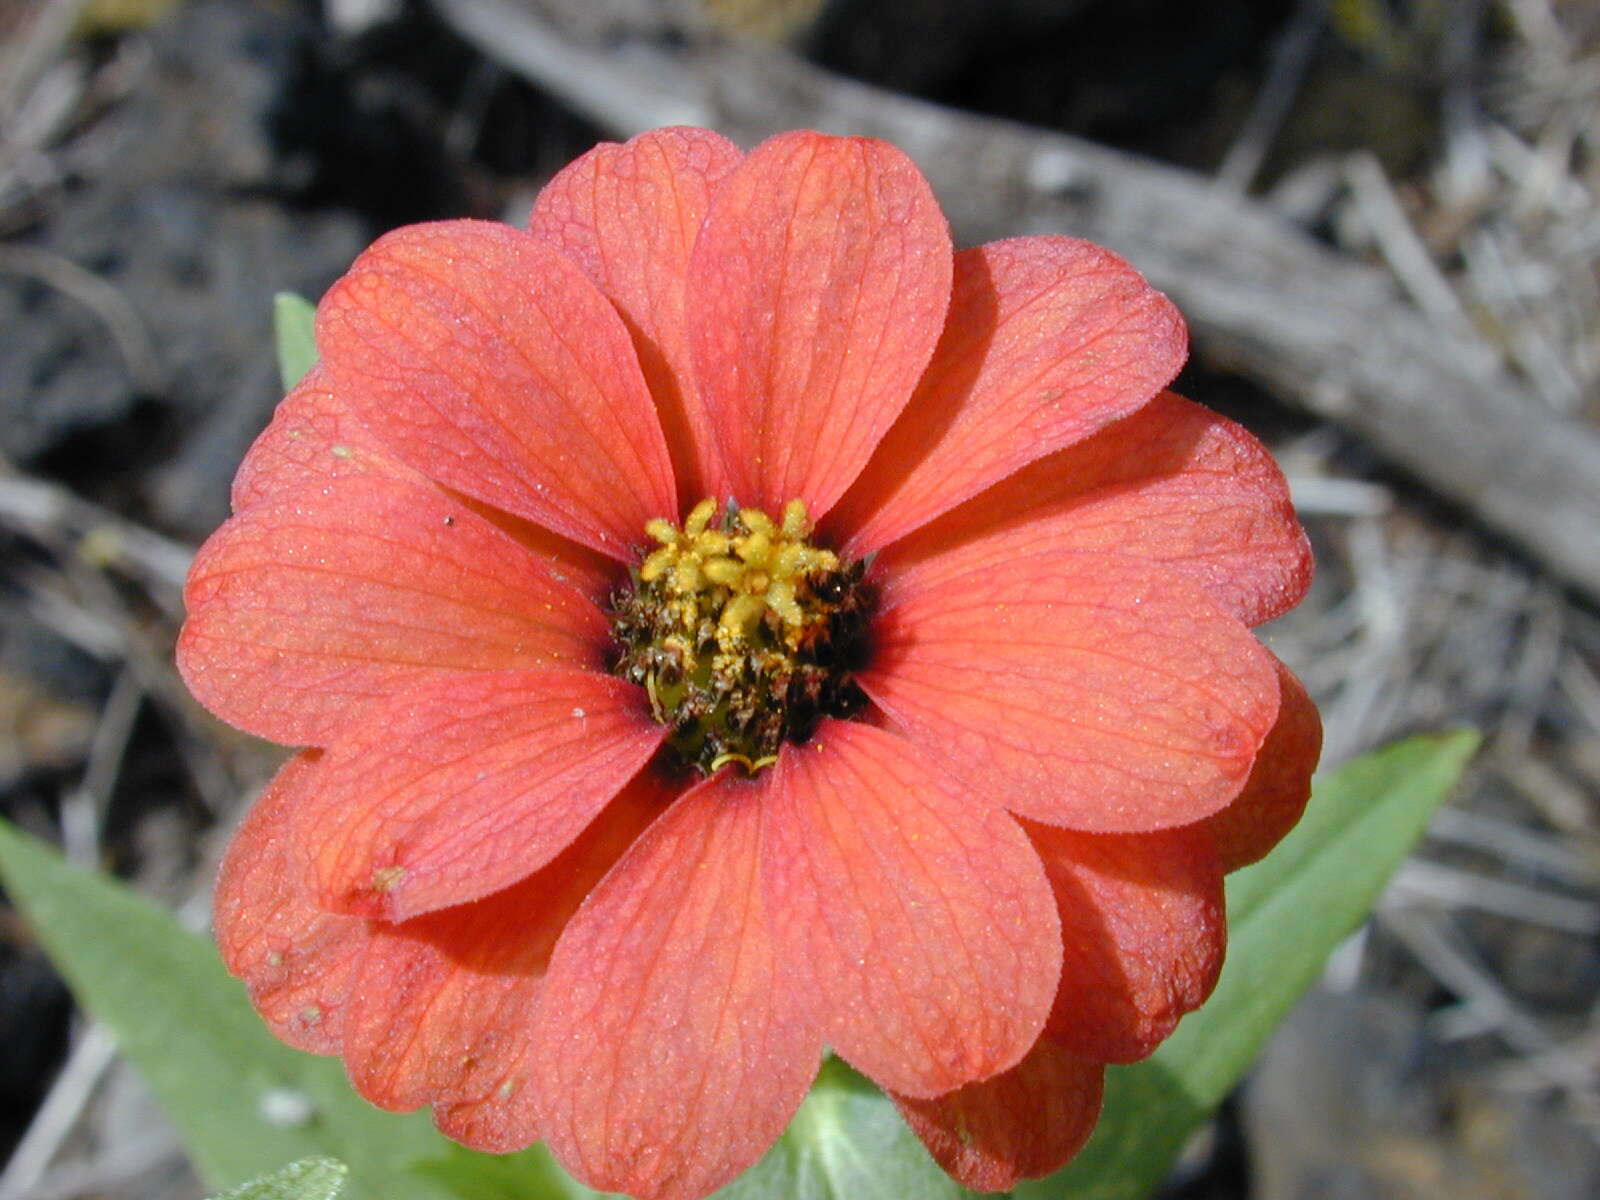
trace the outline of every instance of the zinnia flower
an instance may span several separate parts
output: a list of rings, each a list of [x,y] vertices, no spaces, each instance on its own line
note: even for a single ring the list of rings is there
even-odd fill
[[[366,251],[319,306],[320,366],[285,400],[238,473],[232,519],[203,547],[193,571],[179,662],[201,702],[238,727],[301,750],[247,817],[225,861],[215,913],[223,953],[276,1033],[296,1046],[343,1057],[357,1089],[387,1109],[432,1105],[439,1128],[469,1146],[504,1152],[539,1139],[592,1187],[666,1199],[703,1196],[757,1160],[786,1126],[829,1047],[888,1091],[942,1166],[970,1187],[1001,1188],[1064,1163],[1095,1123],[1104,1064],[1145,1056],[1212,988],[1224,949],[1223,872],[1263,854],[1299,817],[1320,734],[1305,692],[1247,630],[1297,602],[1311,567],[1280,473],[1238,426],[1164,390],[1187,353],[1181,317],[1123,261],[1078,239],[1030,236],[954,253],[926,180],[890,145],[795,132],[743,154],[715,133],[676,128],[593,149],[540,195],[529,231],[466,220],[400,229]]]

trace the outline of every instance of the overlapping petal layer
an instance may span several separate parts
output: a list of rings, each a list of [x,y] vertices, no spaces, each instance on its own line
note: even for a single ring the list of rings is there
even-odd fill
[[[529,231],[574,260],[619,309],[628,326],[666,434],[678,480],[680,503],[684,512],[723,482],[718,466],[700,461],[715,443],[712,420],[696,388],[688,350],[687,276],[690,255],[717,186],[743,157],[737,147],[713,132],[688,127],[651,131],[622,144],[600,144],[564,169],[541,191],[532,213]]]
[[[647,520],[674,511],[676,497],[668,451],[629,336],[616,311],[570,260],[536,237],[490,222],[455,221],[403,228],[377,241],[330,291],[318,308],[317,339],[330,384],[394,456],[438,482],[535,522],[620,560],[628,561]]]
[[[761,887],[762,821],[759,785],[724,772],[689,790],[647,831],[587,899],[555,948],[541,1001],[534,1056],[542,1135],[560,1159],[592,1187],[653,1200],[687,1200],[705,1195],[756,1161],[786,1125],[816,1074],[823,1041],[811,1014],[814,1003],[780,970],[775,927],[792,918],[770,910]]]
[[[943,763],[967,784],[1018,814],[1091,832],[1134,832],[1191,822],[1220,810],[1239,793],[1278,710],[1273,660],[1244,628],[1182,578],[1145,560],[1108,555],[1041,552],[1016,555],[1000,566],[978,556],[972,568],[895,584],[875,625],[873,661],[859,677],[863,688],[930,761]]]
[[[1002,1074],[931,1099],[894,1098],[902,1115],[942,1168],[964,1186],[983,1192],[1007,1191],[1020,1180],[1049,1174],[1072,1158],[1091,1135],[1101,1107],[1104,1067],[1076,1056],[1047,1034],[1040,1038],[1022,1061]]]
[[[1281,695],[1278,719],[1263,744],[1244,789],[1231,805],[1203,821],[1202,826],[1212,835],[1224,871],[1231,871],[1261,859],[1299,822],[1310,796],[1311,780],[1321,753],[1322,729],[1319,713],[1300,681],[1281,662],[1277,664]]]
[[[558,858],[516,885],[479,900],[398,924],[375,922],[354,980],[341,1048],[353,1082],[364,1096],[383,1107],[406,1111],[430,1102],[442,1131],[483,1150],[502,1152],[523,1148],[537,1137],[536,1096],[532,1083],[534,1011],[550,954],[567,920],[598,881],[671,798],[667,788],[648,771],[622,792]]]
[[[320,1054],[339,1052],[353,975],[367,940],[366,921],[327,911],[317,904],[292,851],[289,827],[293,806],[315,779],[321,752],[307,750],[287,762],[236,831],[221,867],[214,902],[213,920],[220,952],[230,971],[245,981],[256,1008],[280,1038],[296,1048]]]
[[[396,478],[367,476],[340,479],[248,505],[200,549],[184,594],[189,615],[180,639],[177,659],[190,690],[216,714],[254,733],[290,745],[326,745],[384,698],[424,680],[462,671],[511,670],[550,665],[602,668],[607,625],[598,609],[557,571],[465,506],[432,486]]]
[[[1226,939],[1222,872],[1210,839],[1193,826],[1134,834],[1083,833],[1030,822],[1028,832],[1043,861],[1055,893],[1062,924],[1063,962],[1061,981],[1048,1026],[1050,1033],[1076,1054],[1100,1062],[1132,1062],[1147,1056],[1173,1029],[1181,1015],[1199,1006],[1210,994],[1222,965]]]
[[[546,670],[450,676],[406,691],[371,712],[366,723],[337,740],[329,750],[313,791],[296,809],[296,839],[324,906],[395,922],[485,896],[524,878],[559,854],[651,757],[668,732],[653,720],[640,688],[595,672]]]
[[[783,915],[777,937],[798,988],[815,998],[825,1037],[838,1053],[881,1085],[908,1096],[934,1096],[1013,1066],[1036,1040],[1057,984],[1055,908],[1037,855],[1014,820],[996,806],[941,779],[909,742],[861,722],[826,721],[808,745],[786,749],[769,780],[757,780],[767,831],[765,863],[770,909]]]
[[[884,552],[884,573],[894,588],[914,588],[985,562],[1001,569],[1014,556],[1096,551],[1150,558],[1193,580],[1249,625],[1281,614],[1300,600],[1312,576],[1308,542],[1294,514],[1284,476],[1259,442],[1232,421],[1170,393],[1164,393],[1138,411],[1077,444],[1033,464]]]
[[[846,549],[855,557],[876,550],[1041,457],[1072,444],[1143,405],[1179,371],[1187,352],[1186,329],[1174,306],[1119,257],[1095,245],[1073,238],[1043,236],[996,242],[957,253],[952,302],[942,338],[915,395],[835,514],[835,527],[850,531]]]
[[[952,265],[948,228],[928,185],[907,157],[886,143],[796,133],[765,141],[730,173],[715,194],[690,260],[687,297],[691,359],[705,415],[693,424],[710,430],[716,447],[710,493],[774,513],[795,497],[805,501],[814,519],[826,512],[851,483],[913,392],[938,339],[949,302]]]
[[[427,479],[395,458],[358,419],[350,405],[329,387],[325,371],[319,365],[277,407],[271,422],[250,448],[237,473],[231,494],[235,512],[270,499],[287,499],[346,476],[381,475],[423,484]],[[616,562],[539,526],[472,499],[450,493],[549,563],[551,576],[559,582],[569,578],[591,601],[605,602],[620,573]]]

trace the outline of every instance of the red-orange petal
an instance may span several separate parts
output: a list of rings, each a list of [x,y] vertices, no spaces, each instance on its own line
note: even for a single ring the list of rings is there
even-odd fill
[[[1235,423],[1167,391],[1136,412],[1072,447],[1040,460],[884,551],[885,575],[910,586],[989,563],[1000,569],[1015,555],[1029,553],[1105,552],[1149,558],[1191,578],[1243,621],[1251,626],[1287,611],[1303,596],[1313,574],[1309,544],[1293,510],[1284,476],[1259,441]]]
[[[527,1145],[537,1138],[535,1091],[532,1085],[532,1035],[537,1000],[550,953],[567,921],[591,889],[672,797],[651,772],[645,772],[616,798],[559,857],[523,881],[474,902],[428,914],[403,924],[373,923],[369,946],[361,962],[345,1024],[343,1052],[351,1080],[362,1095],[385,1109],[407,1111],[431,1102],[437,1124],[450,1136],[477,1149],[503,1154]]]
[[[948,228],[926,181],[903,153],[885,143],[798,131],[762,142],[727,178],[715,196],[691,259],[688,291],[689,343],[704,413],[695,424],[714,432],[720,474],[709,479],[712,493],[776,513],[790,499],[803,498],[816,519],[844,493],[911,395],[937,341],[949,302],[952,265]]]
[[[249,449],[237,472],[230,492],[234,511],[343,476],[372,474],[417,480],[421,478],[380,447],[347,405],[329,387],[325,371],[318,364],[279,404],[270,423]]]
[[[783,1130],[816,1074],[822,1041],[809,1015],[812,999],[799,993],[778,970],[772,926],[789,915],[771,912],[762,898],[760,789],[724,772],[685,794],[639,840],[584,903],[556,946],[541,999],[535,1058],[542,1137],[566,1167],[591,1187],[651,1200],[698,1200],[754,1163]]]
[[[318,1054],[339,1054],[353,973],[367,942],[367,923],[361,919],[328,912],[317,906],[301,865],[291,852],[288,825],[291,808],[315,781],[321,752],[307,751],[289,759],[235,832],[222,864],[214,901],[214,926],[219,949],[228,969],[247,984],[253,1003],[277,1036],[294,1047]]]
[[[855,558],[886,545],[1039,458],[1073,444],[1142,406],[1176,375],[1187,354],[1187,329],[1177,309],[1122,258],[1089,242],[1060,236],[1036,236],[996,242],[957,253],[951,306],[939,345],[915,394],[829,523],[847,536],[846,547]]]
[[[1019,1180],[1040,1177],[1055,1171],[1077,1154],[1093,1131],[1101,1108],[1104,1066],[1080,1058],[1045,1035],[1020,1063],[998,1076],[969,1085],[942,1096],[921,1100],[893,1096],[904,1119],[943,1169],[965,1187],[982,1192],[1009,1191]]]
[[[1200,824],[1212,835],[1224,870],[1230,872],[1263,858],[1298,822],[1310,797],[1311,780],[1321,753],[1322,727],[1319,713],[1303,685],[1282,662],[1277,663],[1281,694],[1278,719],[1264,742],[1247,783],[1235,801]]]
[[[1226,941],[1222,872],[1209,838],[1193,826],[1142,834],[1090,834],[1030,822],[1026,827],[1046,867],[1060,911],[1064,955],[1061,982],[1047,1029],[1075,1054],[1100,1062],[1133,1062],[1148,1056],[1171,1032],[1182,1015],[1198,1007],[1211,993],[1222,964]]]
[[[432,485],[364,475],[249,505],[206,542],[191,569],[185,597],[189,615],[178,644],[178,663],[190,691],[215,714],[255,734],[287,744],[325,745],[378,701],[423,680],[461,671],[507,670],[556,665],[601,668],[607,636],[606,621],[594,604],[544,562],[458,501]]]
[[[351,409],[329,386],[320,364],[278,406],[271,421],[246,454],[233,483],[232,501],[235,511],[268,500],[280,500],[350,475],[379,475],[436,487],[384,449]],[[466,497],[465,503],[539,556],[551,560],[553,577],[567,576],[588,598],[603,604],[618,582],[618,563],[535,524]]]
[[[1014,819],[984,798],[949,787],[907,741],[866,724],[829,720],[805,746],[785,746],[765,788],[767,893],[772,911],[781,914],[781,951],[804,991],[815,996],[825,1038],[841,1056],[882,1086],[913,1097],[938,1095],[1013,1066],[1037,1039],[1057,986],[1059,927],[1051,894],[1036,854]]]
[[[649,131],[623,144],[601,143],[558,173],[540,194],[531,214],[530,233],[550,243],[583,268],[588,277],[617,305],[627,323],[671,450],[683,512],[709,493],[709,473],[701,463],[713,436],[697,393],[689,359],[686,297],[689,257],[717,186],[744,156],[732,142],[709,130],[679,127]]]
[[[611,676],[583,671],[545,670],[449,676],[397,694],[332,744],[313,793],[295,811],[296,835],[325,907],[396,922],[488,895],[524,878],[556,857],[639,770],[660,744],[667,730],[651,718],[642,689]]]
[[[874,625],[872,663],[858,678],[866,692],[933,761],[943,761],[971,787],[1023,816],[1093,832],[1135,832],[1188,823],[1220,810],[1240,792],[1277,710],[1277,690],[1273,660],[1245,628],[1184,578],[1141,559],[1095,554],[1028,552],[997,566],[983,563],[964,573],[894,587]]]
[[[328,293],[318,311],[317,338],[330,383],[384,446],[427,477],[626,562],[650,517],[675,516],[676,498],[668,452],[629,336],[616,310],[572,262],[541,240],[508,226],[478,221],[453,221],[407,227],[380,238]]]

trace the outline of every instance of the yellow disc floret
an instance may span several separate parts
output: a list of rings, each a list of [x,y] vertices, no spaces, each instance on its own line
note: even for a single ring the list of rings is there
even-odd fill
[[[860,692],[847,678],[864,634],[867,602],[860,564],[846,564],[831,550],[810,544],[811,524],[803,501],[790,500],[778,522],[759,510],[728,505],[717,522],[718,503],[706,498],[690,512],[681,529],[665,519],[650,520],[644,531],[659,545],[639,566],[635,589],[616,598],[615,630],[622,649],[616,672],[646,687],[656,719],[674,727],[673,743],[682,758],[708,772],[733,762],[752,773],[774,760],[783,739],[802,740],[823,716],[844,715],[861,705]]]
[[[807,619],[797,594],[809,576],[838,570],[840,563],[834,552],[809,545],[805,540],[811,531],[804,502],[790,500],[779,526],[758,509],[738,510],[733,531],[707,528],[716,510],[715,501],[706,498],[692,510],[681,531],[663,519],[652,520],[645,531],[662,546],[646,558],[639,571],[640,583],[661,583],[688,633],[711,608],[717,611],[717,642],[730,653],[750,646],[768,612],[777,616],[783,642],[791,651],[798,648]]]

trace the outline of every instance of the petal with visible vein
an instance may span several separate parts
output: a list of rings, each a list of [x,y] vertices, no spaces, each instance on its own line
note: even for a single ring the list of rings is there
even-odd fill
[[[377,475],[435,486],[382,448],[346,403],[331,390],[319,365],[278,406],[271,421],[249,450],[235,478],[231,497],[235,512],[267,500],[281,500],[351,475]],[[618,572],[615,561],[565,539],[542,527],[466,497],[462,501],[535,553],[552,561],[552,575],[566,574],[589,598],[602,603],[616,585]]]
[[[455,499],[426,484],[367,476],[332,480],[323,487],[249,505],[201,547],[184,593],[189,615],[179,642],[178,664],[191,691],[215,714],[251,732],[286,744],[325,745],[379,701],[425,679],[466,671],[522,669],[547,665],[603,667],[607,622],[594,604],[546,563]]]
[[[810,1000],[778,971],[772,925],[788,916],[769,912],[762,895],[760,790],[724,772],[685,794],[644,834],[586,901],[556,946],[541,999],[535,1057],[542,1135],[561,1161],[589,1186],[651,1200],[697,1200],[753,1164],[782,1132],[816,1074],[822,1042],[809,1013]]]
[[[353,973],[367,942],[367,923],[361,919],[324,911],[315,902],[313,889],[291,847],[288,827],[293,808],[315,784],[321,753],[308,750],[287,761],[235,833],[222,864],[214,901],[214,926],[221,955],[230,972],[245,981],[257,1010],[280,1038],[296,1048],[319,1054],[339,1054]]]
[[[375,242],[328,293],[318,310],[317,338],[331,385],[387,449],[427,477],[626,562],[648,519],[675,515],[676,497],[668,451],[630,339],[616,310],[574,264],[546,243],[512,227],[477,221],[454,221],[403,228]]]
[[[1037,462],[888,549],[882,557],[890,577],[907,585],[991,563],[999,568],[1015,554],[1101,552],[1148,558],[1191,578],[1249,626],[1286,612],[1303,596],[1313,574],[1309,543],[1293,511],[1286,482],[1265,448],[1241,426],[1171,393],[1164,393],[1135,414],[1117,422],[1075,446]]]
[[[767,787],[766,887],[772,911],[780,914],[783,955],[807,992],[816,994],[825,1037],[840,1055],[885,1088],[913,1096],[933,1096],[1012,1067],[1036,1040],[1057,987],[1059,935],[1055,906],[1037,856],[1015,820],[989,801],[946,785],[906,740],[861,723],[829,720],[805,746],[785,746]]]
[[[325,371],[318,364],[279,404],[270,423],[253,443],[240,466],[232,485],[231,498],[234,511],[348,475],[377,475],[421,481],[418,475],[381,448],[351,410],[329,387]]]
[[[712,445],[713,434],[695,388],[688,352],[686,294],[689,257],[716,187],[744,156],[732,142],[709,130],[679,127],[649,131],[623,144],[601,143],[558,173],[541,192],[531,214],[530,233],[550,243],[578,265],[623,314],[656,404],[673,458],[683,512],[707,494],[709,473],[700,460]]]
[[[996,242],[957,253],[951,308],[940,343],[915,394],[830,522],[847,537],[846,548],[855,558],[886,545],[1039,458],[1077,442],[1143,405],[1176,375],[1187,354],[1187,330],[1176,308],[1121,258],[1091,243],[1068,237],[1040,236]]]
[[[931,1099],[893,1097],[903,1117],[942,1168],[964,1186],[982,1192],[1009,1191],[1020,1179],[1041,1177],[1061,1167],[1080,1150],[1093,1130],[1101,1107],[1104,1067],[1078,1057],[1045,1035],[1020,1063],[998,1076]]]
[[[691,258],[688,291],[689,343],[703,414],[694,425],[715,432],[719,473],[708,480],[712,492],[773,513],[800,497],[818,519],[849,486],[913,392],[939,336],[949,302],[952,259],[947,226],[927,183],[906,155],[885,143],[798,131],[765,141],[738,165],[717,191]]]
[[[446,677],[398,694],[332,745],[313,794],[296,810],[296,838],[326,907],[396,922],[491,894],[529,875],[557,856],[638,771],[660,744],[667,730],[651,719],[642,689],[613,677],[586,671],[545,670]]]
[[[1194,584],[1154,563],[1113,555],[1039,552],[892,589],[874,626],[874,658],[858,682],[899,729],[935,761],[943,761],[970,786],[1020,815],[1093,832],[1134,832],[1193,822],[1221,809],[1240,792],[1277,710],[1277,689],[1272,659],[1237,620],[1220,610]]]

